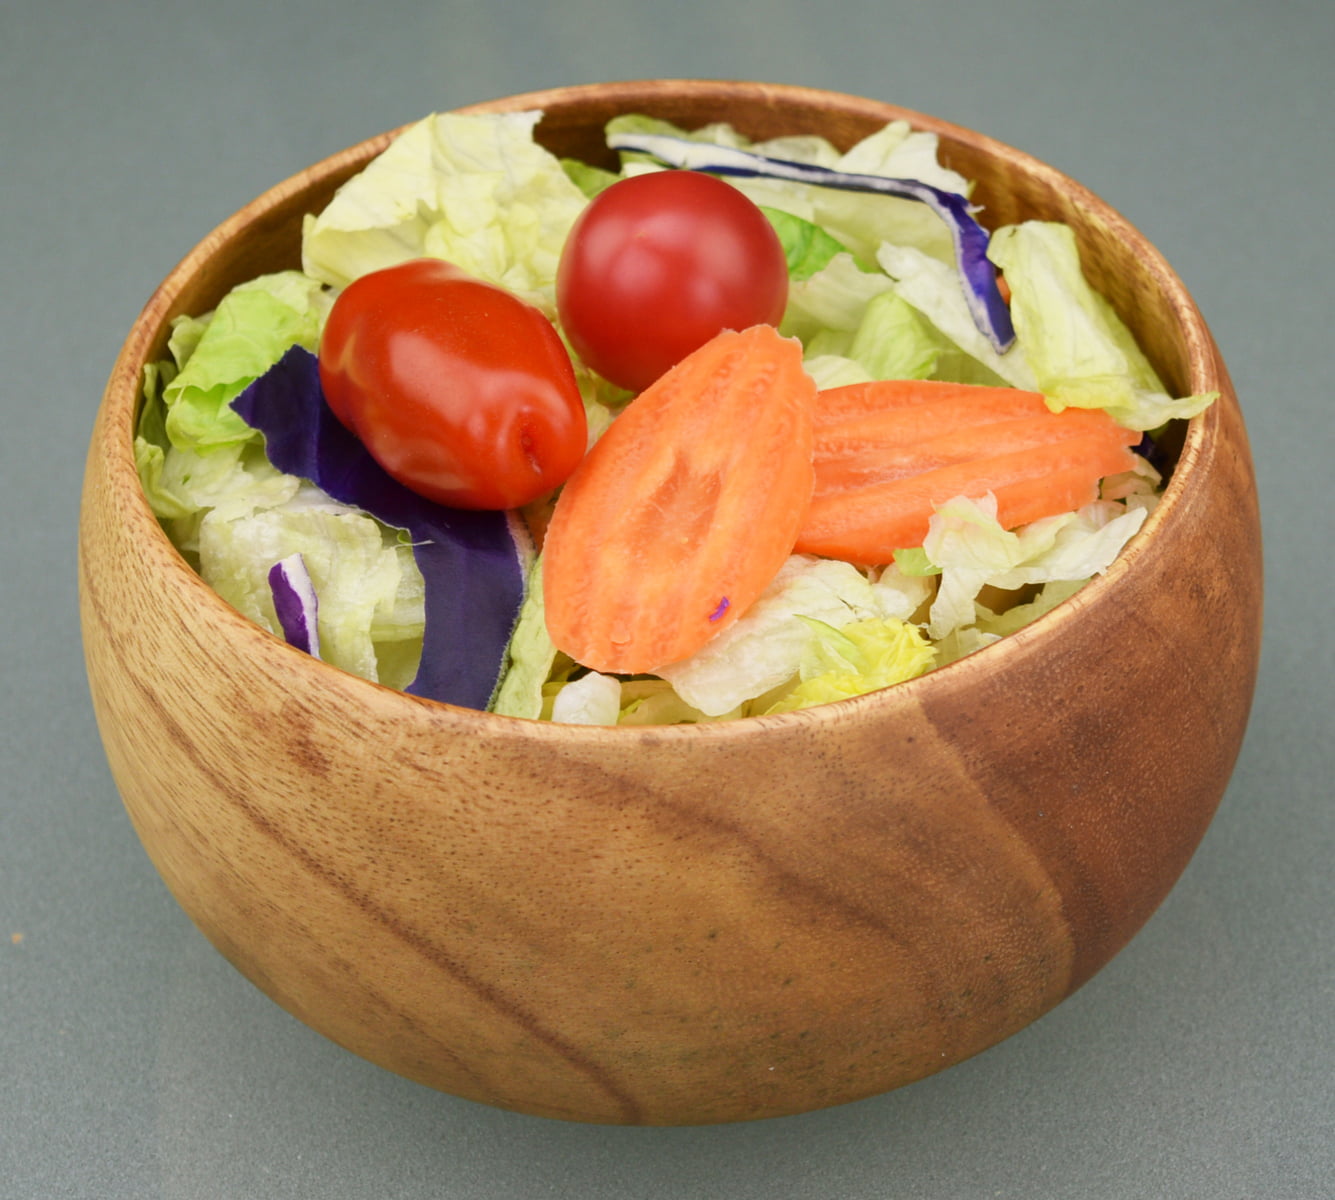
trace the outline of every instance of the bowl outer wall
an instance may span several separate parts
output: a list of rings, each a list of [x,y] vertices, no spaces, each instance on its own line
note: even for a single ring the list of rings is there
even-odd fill
[[[1193,853],[1227,784],[1247,720],[1260,647],[1261,539],[1245,428],[1225,367],[1186,289],[1142,236],[1083,188],[1015,150],[909,110],[829,93],[767,85],[658,80],[536,93],[491,107],[545,109],[540,135],[557,152],[594,156],[603,119],[620,110],[650,111],[687,125],[723,118],[756,137],[809,129],[844,144],[899,116],[942,136],[942,158],[973,179],[990,224],[1038,215],[1076,225],[1089,273],[1136,331],[1173,391],[1220,390],[1222,400],[1190,425],[1165,501],[1110,571],[1029,629],[908,685],[807,712],[707,727],[590,730],[499,718],[417,699],[356,679],[289,648],[227,607],[179,557],[146,507],[131,446],[142,363],[160,356],[171,316],[207,310],[235,282],[298,261],[299,219],[390,140],[388,133],[325,161],[267,193],[205,238],[147,303],[112,373],[90,446],[80,529],[81,612],[92,697],[112,771],[136,830],[165,881],[194,922],[247,977],[311,1027],[382,1066],[442,1090],[530,1113],[590,1121],[678,1124],[770,1117],[845,1102],[911,1082],[984,1049],[1037,1018],[1096,972],[1152,914]]]

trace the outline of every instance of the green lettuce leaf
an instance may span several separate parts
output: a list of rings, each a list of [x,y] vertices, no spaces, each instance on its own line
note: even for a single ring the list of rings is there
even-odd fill
[[[165,411],[164,432],[174,446],[198,450],[250,441],[255,433],[228,406],[248,385],[264,373],[295,343],[315,352],[331,301],[320,284],[293,270],[258,277],[231,290],[206,319],[182,318],[175,323],[169,348],[180,368],[160,392]]]
[[[895,291],[886,291],[871,298],[864,311],[862,319],[848,347],[847,357],[861,364],[874,380],[907,379],[926,379],[933,376],[938,360],[948,344],[917,310]]]
[[[931,669],[936,654],[921,630],[908,622],[891,618],[875,618],[851,622],[839,629],[806,617],[799,618],[813,632],[799,669],[800,681],[794,688],[769,706],[767,713],[785,712],[860,695],[911,679]]]
[[[543,688],[550,676],[557,656],[557,649],[547,630],[542,582],[542,561],[539,555],[529,569],[524,600],[507,649],[506,664],[490,709],[499,714],[534,719],[541,717],[544,703]]]
[[[561,165],[566,174],[586,198],[591,199],[612,184],[621,178],[620,174],[570,158],[562,158]]]
[[[813,223],[778,209],[762,207],[762,211],[774,229],[784,250],[788,266],[790,280],[805,280],[822,268],[837,254],[847,252],[847,247]]]

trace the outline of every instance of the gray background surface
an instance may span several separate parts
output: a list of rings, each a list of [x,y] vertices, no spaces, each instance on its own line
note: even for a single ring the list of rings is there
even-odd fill
[[[0,612],[0,1198],[573,1197],[1302,1198],[1335,1196],[1335,839],[1331,569],[1332,329],[1335,5],[1326,0],[937,1],[837,0],[720,4],[713,0],[352,2],[4,0],[0,8],[0,306]],[[944,1075],[841,1109],[749,1125],[683,1130],[602,1129],[517,1116],[426,1091],[343,1053],[274,1007],[204,942],[158,881],[120,806],[94,729],[77,634],[74,553],[79,479],[94,408],[120,342],[156,283],[208,229],[268,186],[324,155],[429,111],[541,86],[655,76],[750,78],[842,89],[934,113],[1033,152],[1090,186],[1150,235],[1194,292],[1228,360],[1247,415],[1262,491],[1268,576],[1266,650],[1249,734],[1219,815],[1179,886],[1133,943],[1078,994],[1022,1034]]]

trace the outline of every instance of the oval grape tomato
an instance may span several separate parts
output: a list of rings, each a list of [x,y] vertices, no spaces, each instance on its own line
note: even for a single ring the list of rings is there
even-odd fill
[[[558,314],[571,345],[586,364],[618,386],[639,391],[724,329],[741,330],[759,324],[779,324],[788,295],[788,272],[782,244],[761,210],[737,189],[715,177],[686,170],[669,170],[636,175],[616,182],[597,195],[576,219],[563,250],[557,277]]]
[[[320,380],[328,405],[390,475],[419,494],[445,505],[474,509],[517,508],[549,492],[567,478],[585,453],[587,434],[585,412],[568,353],[548,317],[505,290],[476,279],[440,259],[416,259],[357,278],[339,294],[328,317],[319,348]]]

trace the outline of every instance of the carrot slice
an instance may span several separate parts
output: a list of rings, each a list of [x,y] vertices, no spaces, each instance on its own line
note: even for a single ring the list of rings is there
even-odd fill
[[[1006,529],[1071,510],[1096,498],[1099,479],[1132,467],[1131,447],[1141,435],[1121,428],[1103,412],[1073,409],[1053,414],[1040,394],[1014,389],[915,381],[886,381],[821,392],[817,399],[814,449],[816,482],[808,517],[795,549],[866,564],[889,562],[895,550],[922,545],[936,506],[959,495],[978,498],[991,491],[997,498],[998,520]]]
[[[875,450],[868,448],[838,456],[823,456],[820,447],[816,451],[816,493],[820,495],[887,482],[950,466],[978,462],[1014,451],[1023,451],[1084,436],[1092,437],[1098,444],[1107,439],[1107,420],[1103,413],[1071,410],[1057,421],[1047,409],[1043,415],[991,423],[942,434],[910,444],[893,445]]]
[[[615,420],[563,487],[543,544],[546,625],[556,646],[584,665],[606,673],[645,673],[688,657],[752,605],[792,551],[814,488],[812,408],[817,388],[803,368],[800,343],[763,324],[740,332],[722,332],[651,385]]]
[[[828,389],[818,394],[814,420],[816,460],[828,470],[831,462],[861,456],[882,456],[966,430],[982,430],[985,426],[1026,419],[1045,420],[1053,416],[1041,393],[1010,388],[923,381],[892,380]],[[1074,417],[1091,417],[1106,424],[1106,416],[1076,411]]]

